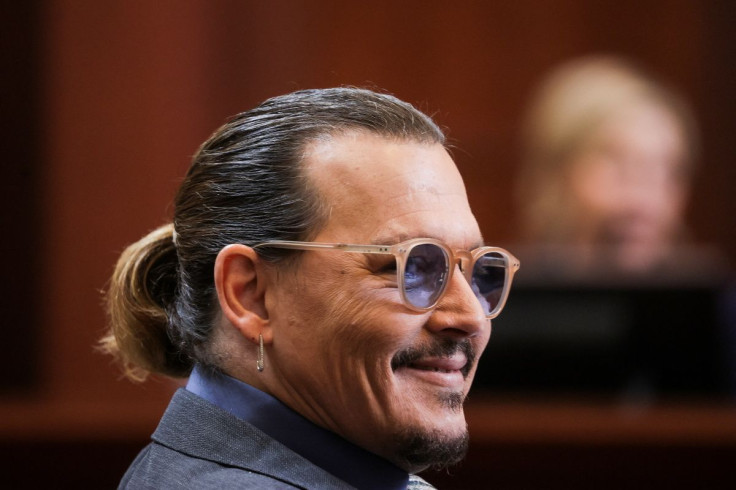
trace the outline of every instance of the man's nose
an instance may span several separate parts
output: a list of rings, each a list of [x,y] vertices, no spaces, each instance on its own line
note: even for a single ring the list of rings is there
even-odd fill
[[[427,323],[428,328],[439,333],[456,337],[467,337],[481,334],[489,323],[482,306],[460,269],[457,265],[445,292]]]

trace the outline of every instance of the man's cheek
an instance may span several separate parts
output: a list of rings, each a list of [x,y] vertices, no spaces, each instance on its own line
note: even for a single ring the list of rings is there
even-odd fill
[[[373,359],[388,353],[395,342],[390,328],[386,328],[390,322],[377,311],[368,304],[356,302],[351,302],[344,305],[339,314],[335,315],[338,323],[335,329],[333,340],[342,344],[343,350],[347,350],[347,355],[364,358],[369,354]]]

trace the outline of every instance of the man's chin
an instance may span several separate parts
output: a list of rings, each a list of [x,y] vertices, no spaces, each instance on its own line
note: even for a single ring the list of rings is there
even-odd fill
[[[409,429],[397,435],[395,441],[395,463],[411,473],[416,473],[429,468],[438,469],[445,469],[460,462],[467,453],[469,438],[467,427],[454,434],[446,429],[423,430],[419,429]]]

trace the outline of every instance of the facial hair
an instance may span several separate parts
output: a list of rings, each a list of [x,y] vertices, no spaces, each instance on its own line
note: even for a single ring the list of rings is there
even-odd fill
[[[466,427],[462,433],[455,435],[449,435],[439,429],[429,430],[423,430],[416,428],[408,428],[395,435],[395,442],[396,454],[404,467],[416,472],[432,467],[436,469],[442,469],[454,465],[463,459],[468,449],[469,435]],[[461,371],[464,377],[467,377],[475,362],[476,354],[472,344],[467,338],[459,342],[451,339],[443,339],[430,346],[408,349],[398,352],[392,359],[391,366],[394,371],[401,367],[408,366],[424,357],[449,357],[460,351],[465,355],[468,361]],[[460,391],[438,395],[440,401],[448,408],[454,411],[461,411],[466,395]]]
[[[408,430],[397,435],[395,440],[396,454],[401,462],[401,466],[408,469],[412,472],[419,472],[431,467],[436,470],[442,470],[458,463],[464,458],[467,452],[469,443],[469,434],[466,428],[459,436],[449,436],[439,430],[428,431]]]

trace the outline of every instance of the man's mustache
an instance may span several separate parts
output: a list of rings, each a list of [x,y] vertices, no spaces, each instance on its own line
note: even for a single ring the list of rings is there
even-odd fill
[[[442,339],[424,347],[406,349],[399,352],[394,355],[391,362],[391,366],[394,371],[399,368],[408,366],[423,358],[430,357],[449,357],[461,351],[467,359],[467,362],[460,372],[466,377],[474,364],[476,356],[475,348],[468,338],[460,341],[449,339]]]

